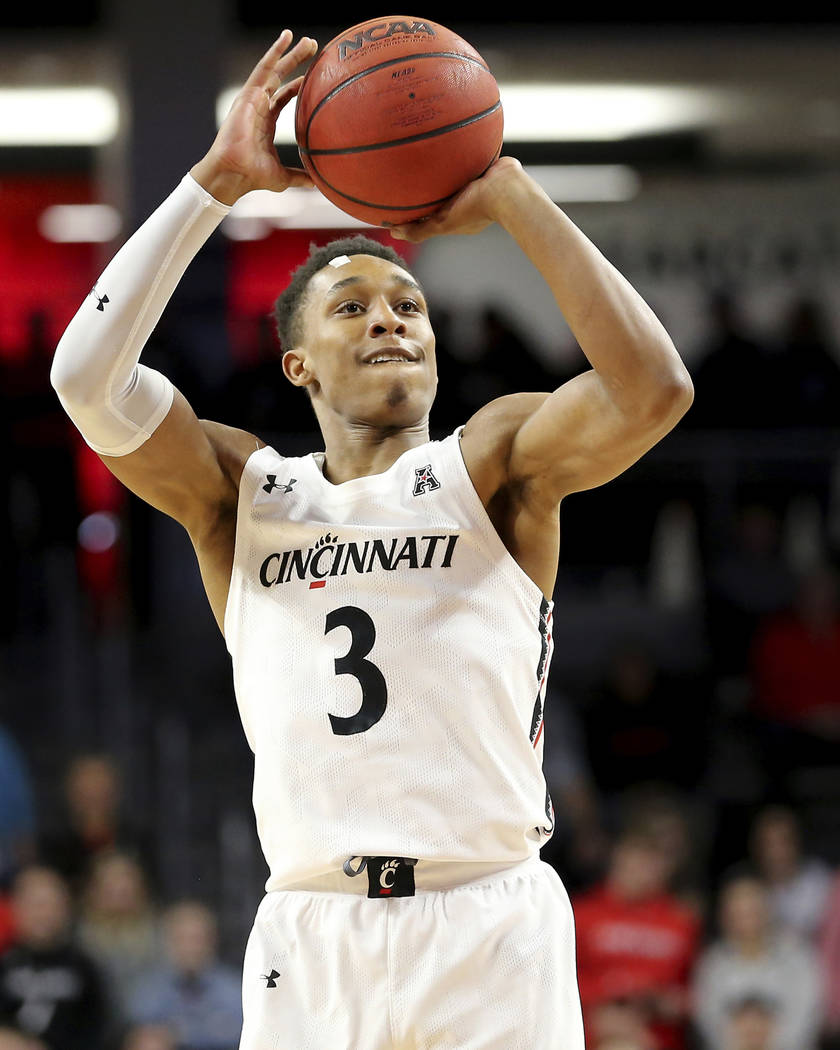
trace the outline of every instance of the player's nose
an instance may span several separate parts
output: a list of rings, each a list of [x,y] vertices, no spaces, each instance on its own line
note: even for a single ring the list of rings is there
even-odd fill
[[[379,336],[385,334],[404,334],[406,330],[405,320],[403,316],[395,311],[390,304],[383,300],[376,303],[371,310],[370,316],[369,335]]]

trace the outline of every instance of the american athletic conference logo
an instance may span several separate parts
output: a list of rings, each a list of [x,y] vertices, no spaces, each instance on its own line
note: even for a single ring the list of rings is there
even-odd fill
[[[415,480],[413,490],[413,496],[421,495],[428,491],[433,491],[442,487],[434,474],[430,463],[415,469]]]

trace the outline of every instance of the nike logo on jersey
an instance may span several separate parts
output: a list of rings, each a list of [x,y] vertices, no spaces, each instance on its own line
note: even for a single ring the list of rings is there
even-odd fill
[[[438,489],[441,487],[432,470],[431,464],[427,464],[423,466],[415,469],[415,479],[413,491],[413,496],[417,496],[429,491]]]
[[[275,488],[284,493],[288,493],[292,491],[292,487],[298,480],[292,477],[288,483],[283,482],[277,483],[275,474],[266,474],[267,484],[263,485],[261,489],[270,494]]]

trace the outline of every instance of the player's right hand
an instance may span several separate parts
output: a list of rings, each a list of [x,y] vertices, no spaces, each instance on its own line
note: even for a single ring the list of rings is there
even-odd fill
[[[280,163],[274,144],[276,121],[282,109],[299,91],[303,76],[285,82],[290,73],[317,52],[317,41],[304,36],[292,47],[292,32],[285,29],[256,66],[235,99],[210,149],[203,159],[191,169],[192,177],[218,200],[229,205],[246,193],[255,189],[284,190],[290,186],[312,186],[312,181],[303,169],[286,167]]]

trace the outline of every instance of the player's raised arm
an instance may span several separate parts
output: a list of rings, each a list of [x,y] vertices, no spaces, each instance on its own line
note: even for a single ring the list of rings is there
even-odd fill
[[[186,400],[164,375],[139,363],[140,353],[189,263],[239,196],[258,187],[280,191],[291,185],[309,185],[305,172],[281,166],[272,141],[279,111],[297,93],[302,77],[285,83],[287,76],[316,51],[315,41],[304,37],[292,48],[292,35],[287,29],[267,52],[239,93],[210,150],[114,257],[62,336],[54,357],[51,380],[63,405],[85,439],[117,477],[142,498],[180,521],[194,536],[212,516],[212,509],[228,502],[238,483],[230,468],[241,446],[256,447],[250,435],[199,422]]]
[[[593,368],[544,397],[503,399],[479,411],[464,431],[465,457],[470,442],[486,443],[487,427],[503,427],[510,416],[512,433],[498,481],[526,485],[530,494],[547,507],[555,506],[565,494],[601,485],[624,471],[671,430],[692,403],[693,389],[690,377],[664,328],[644,300],[513,158],[501,158],[484,177],[470,184],[451,204],[425,222],[396,228],[394,234],[416,241],[441,233],[476,233],[495,220],[509,232],[546,280],[562,313]]]

